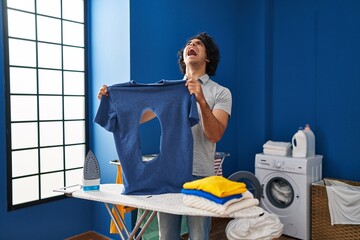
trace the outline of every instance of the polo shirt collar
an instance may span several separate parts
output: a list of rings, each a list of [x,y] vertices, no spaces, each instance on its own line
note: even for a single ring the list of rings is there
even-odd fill
[[[209,78],[208,74],[206,74],[204,75],[199,78],[200,82],[202,82],[202,84],[206,84],[208,82]]]
[[[199,78],[199,80],[202,84],[206,84],[207,83],[209,79],[209,75],[207,74],[204,75]],[[185,81],[187,78],[185,74],[183,78]]]

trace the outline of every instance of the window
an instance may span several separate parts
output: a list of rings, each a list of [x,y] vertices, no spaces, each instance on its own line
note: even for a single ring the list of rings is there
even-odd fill
[[[7,124],[8,209],[11,210],[56,199],[62,198],[63,194],[53,192],[54,189],[81,183],[82,177],[82,169],[87,149],[87,112],[85,54],[86,56],[85,35],[85,0],[6,0],[3,10],[4,22],[6,88]]]

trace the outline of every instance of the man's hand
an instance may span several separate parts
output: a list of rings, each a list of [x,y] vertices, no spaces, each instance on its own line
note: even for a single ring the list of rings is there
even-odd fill
[[[205,98],[203,93],[201,84],[198,79],[193,78],[189,78],[186,82],[185,86],[187,87],[190,93],[190,94],[194,94],[198,103],[200,104],[206,102]]]
[[[108,96],[108,89],[106,85],[103,85],[99,90],[98,94],[97,96],[100,101],[102,97],[103,96]]]
[[[210,142],[215,143],[219,141],[222,137],[224,133],[228,123],[229,115],[224,111],[219,109],[211,110],[207,103],[203,93],[201,83],[196,79],[192,78],[187,80],[186,85],[188,87],[190,94],[194,94],[198,103],[199,103],[201,115],[201,121],[203,130],[205,135]]]

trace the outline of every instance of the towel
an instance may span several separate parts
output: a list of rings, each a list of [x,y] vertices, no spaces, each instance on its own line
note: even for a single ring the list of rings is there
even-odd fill
[[[207,192],[201,190],[189,189],[183,189],[182,188],[181,193],[191,195],[199,196],[215,202],[219,204],[223,204],[232,199],[238,199],[243,197],[243,194],[237,194],[222,198],[215,196]]]
[[[184,183],[183,188],[186,189],[195,189],[204,191],[213,194],[214,196],[221,197],[225,197],[237,194],[241,194],[245,192],[247,190],[246,187],[246,183],[232,181],[227,179],[222,176],[210,176],[204,178]]]
[[[198,196],[190,195],[184,195],[183,198],[184,205],[191,207],[208,211],[224,216],[234,217],[238,211],[242,210],[243,209],[258,205],[259,203],[258,199],[254,198],[240,199],[233,199],[229,201],[224,204],[219,204],[207,199]]]
[[[264,149],[281,150],[285,150],[285,151],[289,149],[291,149],[292,145],[290,142],[286,142],[272,141],[270,140],[266,142],[263,146]]]
[[[237,218],[229,222],[226,227],[225,232],[228,240],[254,239],[268,239],[279,238],[283,231],[283,225],[277,216],[264,211],[263,215],[256,218]]]
[[[325,179],[325,183],[327,192],[328,200],[328,204],[330,215],[332,225],[337,224],[360,224],[360,187],[350,185],[339,181],[333,180]]]
[[[264,148],[263,151],[264,154],[269,155],[286,156],[290,156],[292,154],[292,150],[291,149],[283,150],[272,149],[268,148]]]

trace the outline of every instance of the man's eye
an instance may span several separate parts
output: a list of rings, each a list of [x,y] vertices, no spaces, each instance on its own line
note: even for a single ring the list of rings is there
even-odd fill
[[[193,44],[199,46],[204,46],[203,42],[199,41],[190,41],[185,45],[188,46]]]

